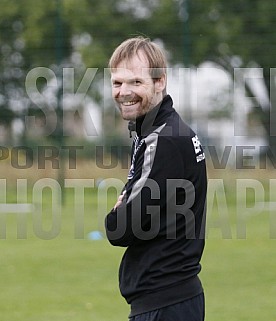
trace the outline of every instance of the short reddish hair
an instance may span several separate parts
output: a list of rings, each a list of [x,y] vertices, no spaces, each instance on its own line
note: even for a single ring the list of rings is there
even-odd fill
[[[148,38],[143,37],[139,36],[138,37],[130,38],[121,43],[115,50],[112,55],[109,62],[109,68],[114,69],[117,67],[120,62],[124,60],[128,61],[140,51],[142,51],[148,61],[150,70],[151,77],[154,79],[157,79],[166,74],[167,63],[165,55],[159,46],[153,42]]]

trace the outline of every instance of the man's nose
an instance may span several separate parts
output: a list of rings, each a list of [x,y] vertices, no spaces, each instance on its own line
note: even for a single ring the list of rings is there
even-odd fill
[[[127,96],[132,94],[131,86],[130,85],[126,83],[122,83],[120,89],[120,95],[123,96]]]

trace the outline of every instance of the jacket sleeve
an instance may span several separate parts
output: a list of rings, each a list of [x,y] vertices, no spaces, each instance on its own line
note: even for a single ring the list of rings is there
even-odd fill
[[[161,224],[161,216],[166,210],[168,197],[167,188],[167,179],[173,179],[183,177],[183,172],[184,168],[183,159],[178,149],[174,144],[172,140],[161,137],[152,132],[145,140],[142,146],[136,156],[135,164],[135,172],[133,178],[126,184],[125,189],[126,192],[121,205],[111,211],[106,217],[105,224],[107,237],[111,244],[117,246],[129,246],[138,241],[146,241],[155,237],[160,233]]]

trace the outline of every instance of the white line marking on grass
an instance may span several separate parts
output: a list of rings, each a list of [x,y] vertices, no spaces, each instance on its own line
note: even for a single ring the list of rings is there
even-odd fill
[[[2,204],[4,203],[0,204],[0,213],[29,213],[34,211],[35,207],[33,204],[23,203],[17,203],[11,204],[13,203],[7,204]]]

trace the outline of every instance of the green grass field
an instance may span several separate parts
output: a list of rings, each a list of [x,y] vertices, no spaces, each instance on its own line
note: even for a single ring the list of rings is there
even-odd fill
[[[55,214],[55,218],[59,224],[57,229],[53,230],[53,216],[51,206],[55,197],[46,189],[43,193],[43,204],[41,212],[14,214],[0,213],[0,248],[1,258],[0,271],[1,281],[0,304],[0,321],[120,321],[127,320],[129,308],[119,294],[117,278],[118,268],[124,249],[111,247],[105,239],[96,241],[89,240],[87,236],[90,231],[102,228],[103,213],[99,212],[105,207],[111,207],[116,198],[114,190],[108,194],[109,204],[104,204],[106,196],[103,191],[91,188],[84,193],[84,203],[75,204],[74,191],[66,188],[66,199],[61,211]],[[217,189],[215,194],[209,195],[206,246],[202,263],[201,278],[205,289],[206,301],[206,321],[273,321],[276,316],[275,302],[276,292],[276,261],[275,250],[276,246],[273,215],[265,208],[258,212],[256,201],[261,202],[253,188],[248,187],[245,203],[239,204],[243,189],[236,188],[236,177],[229,176],[225,181],[225,190]],[[264,190],[264,201],[269,201],[269,178],[265,178],[260,181]],[[13,202],[17,199],[16,191],[13,187],[7,190],[7,202]],[[27,200],[32,202],[33,190],[29,189]],[[244,215],[237,212],[243,210],[242,206],[246,206]],[[36,219],[39,214],[42,221]]]

